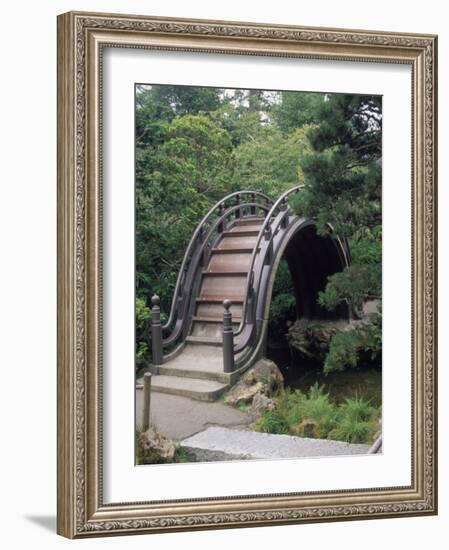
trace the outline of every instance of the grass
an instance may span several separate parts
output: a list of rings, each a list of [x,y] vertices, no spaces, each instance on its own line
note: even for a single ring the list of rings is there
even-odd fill
[[[346,399],[342,404],[337,405],[330,401],[329,394],[325,392],[323,387],[316,384],[306,393],[296,390],[285,390],[275,400],[277,408],[273,411],[263,413],[253,427],[258,431],[268,433],[295,435],[305,437],[340,440],[352,443],[372,443],[374,437],[379,428],[379,420],[382,408],[373,406],[368,401],[358,398]]]

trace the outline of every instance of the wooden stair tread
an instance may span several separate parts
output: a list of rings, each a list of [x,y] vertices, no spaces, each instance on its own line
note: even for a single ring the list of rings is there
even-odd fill
[[[203,294],[199,296],[199,301],[216,302],[222,303],[224,299],[229,299],[233,303],[243,303],[243,294],[238,294],[232,295],[229,291],[228,293],[212,294]]]
[[[226,228],[225,232],[223,233],[228,233],[232,235],[233,235],[250,232],[254,232],[259,233],[262,223],[258,224],[254,223],[247,223],[249,224],[239,225],[234,225],[230,227]]]
[[[258,235],[259,233],[259,229],[249,230],[234,230],[230,229],[232,230],[226,230],[222,232],[223,237],[254,237]],[[239,226],[242,227],[246,227],[244,226]]]
[[[217,271],[202,271],[202,275],[205,276],[213,276],[217,277],[221,276],[226,277],[233,277],[238,276],[243,277],[247,276],[248,272],[249,271],[221,271],[215,270]]]
[[[261,226],[265,220],[265,218],[259,217],[253,216],[255,217],[247,216],[246,217],[234,220],[234,226],[241,226],[251,224],[260,223]]]
[[[248,248],[254,249],[257,241],[257,234],[254,236],[248,236],[235,234],[231,236],[225,236],[221,239],[216,248],[221,249]]]
[[[246,253],[252,253],[254,249],[255,248],[247,247],[243,247],[237,246],[234,248],[225,248],[227,249],[214,248],[211,250],[212,254],[224,254],[241,253],[239,254]]]
[[[222,304],[223,300],[224,299],[216,298],[212,298],[205,296],[200,297],[202,296],[196,298],[196,302],[199,303],[218,303]],[[239,297],[232,300],[233,305],[234,304],[243,304],[243,297]]]

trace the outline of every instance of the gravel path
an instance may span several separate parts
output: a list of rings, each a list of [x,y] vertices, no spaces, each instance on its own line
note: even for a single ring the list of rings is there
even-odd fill
[[[180,396],[156,392],[152,392],[151,396],[150,419],[158,431],[172,439],[181,440],[206,429],[211,426],[243,428],[253,421],[248,414],[227,405],[220,401],[211,403],[195,400]],[[142,389],[136,389],[136,413],[137,429],[141,424],[141,414],[143,403],[143,393]]]

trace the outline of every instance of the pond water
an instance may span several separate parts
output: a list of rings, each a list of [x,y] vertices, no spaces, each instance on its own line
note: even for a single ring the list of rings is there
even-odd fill
[[[348,398],[362,398],[369,401],[372,405],[377,406],[381,405],[382,399],[382,369],[371,366],[363,366],[355,368],[349,368],[341,372],[336,372],[325,375],[322,369],[322,364],[307,362],[297,363],[291,356],[289,348],[283,348],[277,349],[269,348],[266,355],[278,365],[284,377],[285,386],[293,389],[297,389],[305,393],[316,383],[324,388],[334,403],[339,404],[343,402]]]

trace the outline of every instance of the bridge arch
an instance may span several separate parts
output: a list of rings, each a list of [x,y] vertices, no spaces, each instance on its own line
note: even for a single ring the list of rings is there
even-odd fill
[[[335,237],[330,233],[324,236],[318,234],[315,221],[298,218],[290,227],[277,251],[264,299],[263,319],[268,321],[273,289],[280,261],[284,258],[288,265],[295,296],[297,317],[304,317],[310,319],[343,316],[347,314],[346,308],[342,307],[332,314],[318,305],[318,295],[325,287],[329,276],[337,272],[341,272],[348,263],[344,247],[339,239]]]
[[[317,304],[318,292],[324,289],[329,275],[342,270],[351,262],[348,245],[333,234],[330,225],[328,235],[322,236],[317,233],[315,220],[298,217],[290,208],[287,200],[291,194],[301,192],[303,186],[299,185],[283,193],[276,202],[260,192],[242,191],[231,194],[217,203],[203,219],[196,229],[188,246],[181,266],[169,316],[165,326],[160,323],[159,297],[153,297],[152,347],[154,372],[169,374],[183,372],[198,378],[231,382],[244,370],[265,354],[269,315],[274,283],[280,262],[283,257],[287,260],[295,293],[297,316],[310,318],[330,316]],[[342,309],[336,315],[346,314]]]

